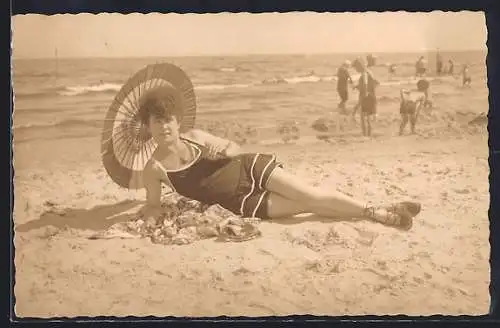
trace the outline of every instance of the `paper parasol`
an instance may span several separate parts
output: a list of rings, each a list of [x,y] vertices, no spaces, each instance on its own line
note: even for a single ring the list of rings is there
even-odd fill
[[[185,132],[194,127],[196,115],[196,99],[191,81],[184,71],[177,66],[167,63],[158,63],[147,66],[139,71],[126,82],[115,97],[108,110],[104,123],[101,142],[101,155],[105,169],[114,182],[123,187],[130,189],[140,189],[144,187],[143,180],[143,171],[148,161],[151,157],[157,146],[148,130],[141,121],[139,114],[139,100],[145,92],[154,88],[166,85],[170,85],[179,92],[183,114],[180,132]]]

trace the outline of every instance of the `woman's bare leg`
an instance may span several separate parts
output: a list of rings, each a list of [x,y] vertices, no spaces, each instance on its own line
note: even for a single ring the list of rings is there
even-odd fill
[[[363,137],[364,136],[368,135],[366,133],[366,120],[365,118],[366,116],[362,111],[360,115],[361,121],[361,125]]]
[[[371,120],[373,116],[372,115],[368,115],[366,116],[367,120],[367,136],[371,136],[372,129],[371,126]]]
[[[417,118],[416,113],[412,113],[410,116],[411,132],[413,134],[415,134],[415,130],[417,121]]]
[[[274,192],[270,192],[268,200],[267,208],[267,212],[268,216],[272,219],[276,219],[287,218],[300,214],[307,213],[308,209],[306,205],[301,202],[297,202],[289,199],[281,195]]]
[[[359,218],[364,215],[367,204],[354,199],[342,193],[332,190],[325,190],[318,188],[312,186],[296,176],[287,172],[281,168],[276,168],[271,175],[267,184],[267,189],[271,192],[279,195],[295,204],[291,209],[291,213],[297,214],[300,213],[312,213],[328,217]],[[278,203],[285,201],[277,198]]]
[[[301,214],[310,213],[319,215],[327,217],[334,217],[339,219],[343,219],[341,213],[337,213],[333,210],[327,210],[325,214],[318,213],[314,213],[309,206],[308,206],[303,202],[299,202],[286,198],[279,194],[274,192],[270,192],[267,207],[268,205],[267,213],[270,218],[273,219],[289,218],[293,216]]]
[[[409,119],[408,118],[408,114],[404,113],[405,114],[401,114],[401,121],[399,133],[400,136],[404,134],[404,131]]]
[[[370,219],[387,224],[411,227],[412,216],[407,213],[402,214],[394,212],[384,207],[376,207],[370,206],[366,203],[355,199],[335,190],[326,190],[312,186],[298,177],[285,171],[280,167],[275,168],[266,185],[266,189],[271,192],[268,205],[268,213],[271,218],[276,218],[290,216],[303,213],[311,213],[326,217],[347,219],[364,218]]]

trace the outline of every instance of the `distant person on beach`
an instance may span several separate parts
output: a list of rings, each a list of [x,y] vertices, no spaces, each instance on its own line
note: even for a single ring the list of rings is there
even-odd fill
[[[396,64],[389,64],[388,68],[389,80],[392,80],[393,76],[396,74],[397,66]]]
[[[349,72],[349,68],[351,64],[347,59],[338,69],[337,74],[337,92],[341,100],[338,106],[341,112],[345,112],[345,105],[348,99],[349,93],[348,89],[348,85],[353,83]]]
[[[471,82],[471,78],[469,74],[469,66],[468,64],[464,64],[462,70],[462,82],[464,87],[466,86],[470,86]]]
[[[415,76],[417,77],[421,77],[425,76],[427,70],[426,63],[424,56],[421,56],[418,60],[415,65]]]
[[[439,49],[437,50],[436,59],[436,72],[439,77],[443,72],[443,59],[440,53]]]
[[[368,55],[367,55],[366,59],[367,63],[367,67],[369,68],[375,66],[376,64],[376,57],[374,55],[370,54]]]
[[[357,86],[354,88],[358,89],[359,94],[358,103],[355,108],[352,115],[356,114],[358,109],[360,109],[361,124],[363,136],[371,136],[372,131],[371,120],[376,114],[377,105],[376,90],[377,86],[380,84],[371,71],[366,68],[366,65],[360,57],[354,61],[353,65],[357,72],[361,74]]]
[[[389,72],[390,74],[394,74],[396,73],[397,65],[395,64],[390,64],[389,67]]]
[[[404,230],[410,229],[414,218],[420,212],[421,206],[418,202],[400,202],[388,205],[375,206],[352,198],[335,190],[335,186],[325,189],[315,187],[284,169],[272,154],[254,153],[246,153],[234,142],[223,138],[217,137],[201,130],[190,130],[184,133],[179,132],[183,113],[181,93],[172,86],[166,85],[153,88],[142,95],[139,101],[139,113],[141,122],[154,139],[157,146],[143,172],[143,180],[146,190],[146,206],[141,210],[146,219],[157,218],[161,212],[161,203],[162,183],[179,194],[207,205],[217,204],[237,215],[265,219],[276,219],[285,218],[304,213],[311,213],[324,217],[348,219],[362,218]]]
[[[413,134],[415,134],[415,129],[419,114],[422,107],[427,105],[429,101],[428,97],[428,93],[430,85],[429,81],[422,79],[417,82],[417,90],[410,90],[402,89],[400,92],[401,101],[400,104],[400,109],[401,121],[399,133],[400,136],[404,134],[404,131],[408,122],[410,122],[411,132]]]
[[[448,72],[447,70],[448,75],[449,75],[453,76],[454,74],[454,63],[452,59],[449,59],[448,62]]]

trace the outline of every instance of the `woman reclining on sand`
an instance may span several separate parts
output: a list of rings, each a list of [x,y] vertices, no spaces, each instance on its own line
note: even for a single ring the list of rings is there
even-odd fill
[[[199,130],[192,130],[183,134],[179,132],[182,113],[180,94],[171,86],[162,86],[151,90],[142,96],[139,102],[139,111],[142,122],[146,125],[158,146],[144,170],[144,182],[148,201],[143,213],[146,216],[158,216],[161,209],[161,183],[166,184],[174,191],[183,196],[209,205],[218,204],[224,208],[243,217],[255,217],[263,219],[274,219],[290,217],[302,213],[312,213],[325,217],[346,218],[363,218],[408,231],[411,227],[413,218],[420,212],[420,203],[402,202],[388,206],[372,206],[351,198],[332,189],[327,191],[313,187],[285,170],[276,160],[274,155],[257,153],[244,153],[236,143]]]

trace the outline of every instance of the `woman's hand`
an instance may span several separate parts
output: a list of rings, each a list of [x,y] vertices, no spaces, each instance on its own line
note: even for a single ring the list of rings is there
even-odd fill
[[[207,150],[206,157],[210,159],[218,159],[228,157],[233,157],[238,155],[242,152],[240,146],[234,142],[226,139],[218,137],[204,131],[196,129],[192,129],[186,136],[192,140],[196,141],[197,143],[204,146]]]
[[[139,210],[137,214],[139,215],[144,222],[152,221],[156,221],[161,216],[162,212],[161,204],[160,206],[154,206],[147,204],[146,204]]]
[[[231,141],[226,144],[225,144],[206,142],[205,145],[208,151],[207,152],[207,158],[215,160],[216,159],[226,158],[228,156],[227,152],[226,152],[230,145],[231,145]]]

